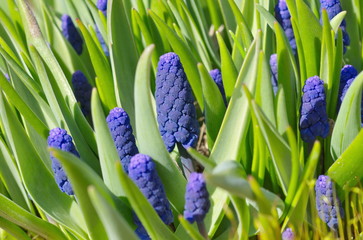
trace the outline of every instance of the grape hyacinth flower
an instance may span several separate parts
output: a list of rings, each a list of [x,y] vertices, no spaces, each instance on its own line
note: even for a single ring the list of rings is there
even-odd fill
[[[294,240],[295,238],[294,232],[293,232],[291,228],[287,228],[282,234],[282,240]]]
[[[101,11],[102,11],[105,16],[107,15],[107,4],[108,0],[98,0],[97,3],[97,8]]]
[[[334,194],[333,183],[329,177],[324,175],[320,175],[317,180],[315,185],[316,201],[316,206],[318,213],[319,217],[333,230],[337,230],[338,226],[338,208],[340,209],[340,213],[341,217],[344,213],[343,210],[340,206],[340,202],[338,198]]]
[[[196,110],[193,103],[194,99],[191,88],[188,81],[178,55],[172,52],[161,55],[158,65],[156,80],[156,90],[155,94],[157,110],[157,118],[160,133],[168,151],[171,152],[178,141],[184,148],[194,147],[196,145],[199,133],[199,126],[196,117]]]
[[[271,76],[271,81],[274,94],[276,95],[276,94],[278,90],[278,69],[277,54],[272,54],[270,57],[269,64],[270,62]]]
[[[68,135],[66,130],[59,128],[55,128],[49,131],[49,135],[47,141],[49,147],[60,149],[63,151],[69,152],[73,154],[79,158],[79,154],[76,149],[72,141],[72,136]],[[54,157],[50,155],[52,162],[52,167],[55,177],[55,179],[61,191],[69,195],[74,195],[72,187],[59,161]]]
[[[340,78],[340,82],[338,103],[338,107],[340,107],[341,104],[348,89],[355,78],[358,74],[357,70],[351,65],[345,65],[341,70]]]
[[[96,34],[99,41],[101,45],[103,51],[107,57],[109,56],[109,52],[108,47],[100,31],[99,30],[99,29],[96,24]]]
[[[279,0],[276,6],[275,7],[275,13],[276,19],[279,23],[283,29],[286,35],[291,47],[294,54],[296,53],[296,49],[297,49],[293,30],[291,20],[291,16],[289,11],[285,0]]]
[[[89,116],[91,112],[90,102],[92,93],[92,87],[89,83],[86,77],[82,72],[78,70],[78,71],[74,72],[72,76],[72,80],[73,90],[77,101],[80,102],[81,108],[82,111],[85,116]]]
[[[116,147],[122,166],[127,174],[131,157],[138,153],[138,149],[136,145],[134,136],[132,128],[128,114],[121,108],[117,107],[112,109],[106,119],[107,123]]]
[[[330,128],[326,111],[326,100],[325,96],[324,83],[318,76],[314,76],[307,79],[303,88],[303,92],[301,108],[300,115],[300,131],[303,141],[308,142],[312,142],[319,136],[325,138],[328,136]]]
[[[61,26],[63,35],[70,43],[79,56],[80,55],[81,55],[83,48],[83,40],[81,36],[77,30],[70,16],[65,14],[64,14],[61,19],[62,20],[62,24]]]
[[[209,72],[209,73],[211,77],[218,87],[219,90],[222,96],[224,102],[227,107],[227,102],[225,92],[223,83],[222,79],[222,75],[219,69],[214,69]]]
[[[338,14],[342,11],[340,0],[320,0],[320,12],[322,12],[322,9],[326,9],[328,16],[329,20],[331,20]],[[344,54],[346,50],[346,47],[350,45],[350,38],[346,30],[346,23],[345,18],[341,23],[340,27],[342,30],[343,36],[343,38]]]
[[[167,199],[163,184],[160,179],[156,170],[155,165],[152,159],[147,155],[141,154],[137,154],[132,157],[128,168],[129,176],[134,182],[155,210],[163,222],[168,225],[172,223],[174,219],[173,216],[168,199]],[[136,217],[135,222],[138,227],[136,231],[139,235],[145,233],[142,226],[140,221]]]

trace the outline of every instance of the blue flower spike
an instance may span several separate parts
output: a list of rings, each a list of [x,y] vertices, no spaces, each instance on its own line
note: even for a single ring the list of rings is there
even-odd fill
[[[276,95],[276,94],[278,90],[278,69],[277,54],[272,54],[270,57],[269,64],[270,62],[271,76],[271,81],[274,94]]]
[[[77,101],[80,103],[82,112],[86,116],[90,116],[91,112],[91,108],[90,104],[92,92],[92,87],[89,83],[86,77],[82,72],[78,70],[78,71],[74,72],[72,76],[72,80],[73,90]]]
[[[47,140],[48,146],[59,149],[63,151],[69,152],[73,154],[79,158],[79,154],[76,149],[72,141],[72,137],[68,134],[66,130],[59,128],[55,128],[49,131],[49,135]],[[56,182],[61,191],[69,195],[74,195],[73,189],[59,161],[54,157],[50,155],[52,162],[52,167],[54,174]]]
[[[296,53],[296,49],[297,49],[296,45],[296,41],[295,39],[291,21],[291,16],[289,11],[285,0],[278,0],[278,2],[276,6],[275,7],[275,13],[276,19],[279,23],[283,29],[286,35],[291,47],[294,54]]]
[[[107,123],[116,147],[122,166],[126,173],[128,173],[128,169],[131,157],[138,153],[138,149],[135,142],[135,139],[129,117],[125,110],[121,108],[117,107],[112,109],[106,119]]]
[[[329,228],[335,231],[338,229],[338,213],[340,213],[340,217],[343,217],[344,211],[343,213],[343,208],[340,207],[340,200],[336,197],[333,186],[333,182],[331,181],[330,177],[324,175],[320,175],[317,180],[315,185],[316,201],[316,206],[318,213],[319,217],[329,226]]]
[[[83,48],[83,40],[80,34],[77,30],[70,16],[65,14],[64,14],[61,19],[62,20],[62,24],[61,26],[63,35],[69,42],[77,53],[79,55],[81,55]]]
[[[355,78],[358,74],[357,70],[351,65],[345,65],[341,70],[340,78],[340,82],[338,103],[338,107],[340,107],[341,104],[347,91]]]
[[[196,110],[194,104],[194,99],[193,94],[178,55],[172,52],[164,54],[160,58],[158,64],[156,80],[156,90],[155,94],[157,111],[157,118],[160,133],[168,151],[170,152],[174,149],[176,142],[181,143],[184,148],[194,147],[197,143],[199,132],[199,126],[196,117]]]
[[[321,13],[323,9],[326,9],[328,16],[329,20],[331,20],[338,14],[342,11],[340,0],[320,0],[320,11]],[[345,18],[341,23],[340,27],[342,30],[343,35],[343,39],[344,53],[346,52],[346,47],[350,45],[350,38],[346,30],[346,23]]]
[[[147,155],[141,154],[137,154],[132,157],[128,168],[129,176],[134,182],[155,210],[163,222],[167,225],[172,224],[174,219],[173,216],[168,199],[167,199],[164,187],[159,177],[154,163],[152,159]],[[136,232],[141,239],[148,239],[146,232],[139,219],[135,215],[135,223],[137,226]]]
[[[102,11],[105,16],[107,15],[107,6],[108,0],[98,0],[97,3],[97,8],[101,11]]]
[[[301,136],[303,141],[311,143],[319,136],[325,138],[328,136],[330,128],[326,111],[326,100],[324,87],[324,83],[318,76],[314,76],[307,79],[303,88],[303,93],[301,106],[300,113],[300,130]]]
[[[225,92],[223,83],[222,78],[222,74],[220,70],[218,69],[214,69],[209,72],[209,73],[211,77],[216,84],[222,96],[224,102],[227,107],[227,102]]]
[[[107,57],[109,56],[109,52],[107,44],[104,39],[98,27],[97,26],[96,24],[96,34],[99,41],[101,45],[103,51]]]
[[[291,228],[287,228],[282,234],[282,240],[293,240],[295,239],[295,235]]]

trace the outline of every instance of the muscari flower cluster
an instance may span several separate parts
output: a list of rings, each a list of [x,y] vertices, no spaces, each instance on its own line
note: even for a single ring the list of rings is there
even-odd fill
[[[319,216],[332,230],[336,230],[338,227],[338,213],[339,211],[341,218],[344,212],[340,205],[340,201],[335,195],[333,187],[333,183],[329,177],[324,175],[320,175],[317,180],[315,185],[316,201],[316,206]]]
[[[325,96],[324,83],[318,76],[314,76],[307,79],[303,88],[303,92],[300,115],[300,128],[301,138],[306,142],[312,142],[319,136],[325,138],[328,136],[330,128],[326,111],[326,100]]]
[[[79,154],[76,149],[72,141],[72,137],[68,134],[66,130],[59,128],[55,128],[49,131],[49,135],[47,140],[48,146],[59,149],[63,151],[69,152],[73,154],[79,158]],[[73,195],[74,193],[71,185],[59,161],[54,157],[50,155],[52,162],[52,168],[54,173],[55,179],[61,191],[62,191],[69,195]]]
[[[275,13],[276,19],[279,23],[283,29],[286,35],[291,47],[294,54],[296,53],[296,43],[292,26],[291,20],[291,16],[289,11],[285,0],[279,0],[276,6],[275,7]]]
[[[95,30],[96,28],[96,33],[97,37],[106,56],[109,56],[109,52],[108,47],[99,29],[96,24]],[[102,11],[105,16],[107,15],[107,4],[108,0],[98,0],[97,3],[97,8],[101,11]]]
[[[177,142],[181,143],[184,148],[194,147],[196,145],[199,133],[199,126],[196,117],[196,110],[193,103],[194,99],[191,88],[185,75],[183,67],[177,54],[170,52],[161,56],[158,65],[156,79],[156,90],[155,94],[157,110],[157,118],[160,133],[168,151],[171,152]]]
[[[224,102],[227,107],[227,102],[225,92],[223,83],[222,78],[222,74],[220,70],[218,69],[214,69],[209,72],[209,73],[211,77],[216,84],[222,96]]]
[[[328,16],[329,20],[333,19],[334,17],[342,11],[340,0],[320,0],[320,11],[322,11],[322,9],[326,9]],[[340,28],[342,29],[343,37],[344,52],[346,51],[346,47],[350,45],[350,39],[348,34],[346,30],[346,23],[345,18],[341,23]]]
[[[295,239],[295,235],[291,228],[287,228],[282,234],[282,240],[293,240]]]
[[[77,53],[79,56],[82,52],[83,48],[83,40],[81,36],[77,30],[70,16],[65,14],[64,14],[61,19],[62,20],[62,24],[61,26],[63,35],[69,42]]]
[[[107,15],[107,6],[108,0],[98,0],[97,3],[97,8],[101,11],[102,11],[105,16]]]
[[[82,72],[78,70],[78,71],[74,72],[72,76],[72,81],[73,89],[76,99],[80,104],[81,105],[81,109],[84,115],[89,116],[91,112],[90,102],[92,93],[92,87],[89,83],[86,77]]]
[[[278,90],[278,69],[277,54],[272,54],[270,57],[269,64],[270,62],[271,77],[271,81],[274,94],[276,95],[276,94]]]

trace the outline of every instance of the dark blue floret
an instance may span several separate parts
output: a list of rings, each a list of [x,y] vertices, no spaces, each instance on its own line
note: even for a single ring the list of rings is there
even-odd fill
[[[132,157],[128,168],[129,172],[129,176],[135,183],[146,198],[156,211],[163,222],[168,225],[172,223],[174,218],[171,210],[170,205],[165,192],[164,187],[160,179],[156,170],[155,165],[152,159],[147,155],[141,154],[137,154]]]
[[[108,0],[98,0],[97,3],[97,8],[101,11],[102,11],[105,16],[107,15],[107,4]]]
[[[49,131],[49,135],[47,141],[49,147],[60,149],[63,151],[69,152],[73,154],[79,158],[79,154],[76,149],[72,141],[72,136],[68,135],[66,130],[59,128],[55,128]],[[69,195],[73,195],[74,193],[71,185],[60,163],[56,158],[51,155],[50,157],[52,161],[52,168],[54,173],[55,179],[61,191],[62,191]]]
[[[108,47],[102,35],[97,26],[96,27],[96,34],[99,41],[101,45],[102,49],[106,56],[109,56],[109,52]]]
[[[219,90],[222,96],[224,102],[227,107],[227,102],[225,92],[223,83],[222,79],[222,75],[219,69],[214,69],[209,72],[209,73],[211,77],[214,81],[218,87]]]
[[[321,11],[323,10],[321,9],[326,9],[329,19],[330,20],[334,18],[334,17],[342,11],[340,0],[320,0],[320,5],[321,3],[320,10]],[[348,34],[346,30],[346,23],[345,19],[344,19],[341,24],[340,27],[342,29],[343,37],[344,53],[346,50],[346,46],[349,46],[350,44],[350,39]]]
[[[194,172],[190,174],[186,188],[185,199],[184,215],[185,219],[192,223],[195,221],[202,222],[206,215],[210,207],[209,193],[208,193],[205,180],[203,174]]]
[[[295,238],[294,232],[293,232],[291,228],[287,228],[282,234],[282,240],[294,240]]]
[[[270,62],[269,60],[271,72],[271,81],[274,94],[276,95],[276,94],[278,90],[278,69],[277,54],[272,54],[270,57]]]
[[[325,96],[324,83],[318,76],[313,76],[315,77],[308,78],[303,88],[303,92],[300,116],[300,131],[303,141],[308,142],[312,142],[319,136],[325,138],[328,136],[330,128],[326,111],[326,100]]]
[[[292,26],[291,20],[291,16],[289,11],[285,0],[279,0],[276,6],[275,7],[275,13],[276,19],[282,27],[286,35],[291,47],[294,54],[296,53],[296,43]]]
[[[61,29],[62,27],[62,32],[64,36],[70,43],[74,49],[77,53],[79,56],[82,52],[83,48],[83,40],[81,36],[77,30],[70,16],[69,16],[65,14],[62,17],[62,24]]]
[[[131,157],[138,153],[138,149],[135,143],[135,139],[134,137],[132,128],[128,114],[121,108],[115,107],[117,108],[112,109],[106,119],[107,123],[116,147],[122,165],[126,173],[128,173],[128,168],[130,161]]]
[[[81,109],[84,115],[89,116],[91,112],[90,103],[92,92],[92,87],[89,83],[86,77],[82,72],[78,70],[72,75],[72,80],[73,90],[76,98],[79,103],[80,101]]]
[[[342,218],[344,213],[340,205],[340,201],[336,196],[333,188],[333,184],[330,178],[324,175],[320,175],[317,180],[315,185],[316,201],[316,206],[318,213],[319,217],[333,230],[337,230],[338,226],[338,208],[340,211],[340,215]]]
[[[351,65],[346,65],[341,69],[340,80],[338,104],[338,109],[340,108],[341,104],[346,93],[352,82],[358,74],[357,70]]]
[[[169,152],[171,152],[177,142],[181,143],[185,148],[194,147],[197,143],[199,132],[199,126],[196,117],[196,111],[193,103],[194,99],[191,88],[185,75],[183,67],[177,54],[170,52],[161,56],[158,64],[156,80],[156,90],[155,94],[157,110],[157,118],[161,135],[164,142]]]

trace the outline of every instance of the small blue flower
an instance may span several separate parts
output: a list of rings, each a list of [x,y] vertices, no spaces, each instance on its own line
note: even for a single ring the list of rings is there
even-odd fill
[[[282,234],[282,240],[293,240],[295,239],[295,235],[291,228],[287,228]]]
[[[99,29],[96,24],[96,34],[99,41],[101,45],[103,51],[107,57],[109,56],[109,52],[108,47],[100,31],[99,30]]]
[[[218,87],[219,90],[222,96],[224,102],[227,107],[227,102],[225,92],[223,83],[222,78],[222,74],[220,70],[218,69],[214,69],[209,72],[209,73],[211,77],[214,81]]]
[[[49,131],[49,135],[47,140],[48,146],[59,149],[63,151],[69,152],[73,154],[79,158],[79,154],[76,149],[72,141],[72,136],[68,135],[66,130],[59,128],[55,128]],[[52,168],[54,173],[55,179],[61,191],[62,191],[69,195],[74,195],[72,187],[59,161],[54,157],[50,155],[52,162]]]
[[[270,62],[269,60],[271,72],[271,81],[274,94],[276,95],[276,94],[278,90],[278,69],[277,54],[272,54],[270,57]]]
[[[300,131],[303,141],[308,142],[312,142],[319,136],[325,138],[328,136],[330,128],[326,111],[326,101],[325,97],[324,82],[317,76],[313,76],[315,77],[308,78],[303,88],[303,92],[301,108],[300,115]]]
[[[79,56],[82,52],[83,48],[83,40],[81,36],[77,30],[70,16],[65,14],[61,17],[62,23],[61,29],[62,27],[62,32],[64,36],[70,43],[74,49],[77,53]]]
[[[138,153],[138,149],[136,145],[134,136],[132,128],[128,114],[121,108],[115,107],[117,108],[112,109],[106,119],[107,123],[116,147],[122,165],[126,173],[128,173],[128,168],[130,161],[131,157]]]
[[[81,109],[84,115],[89,116],[91,112],[91,108],[90,103],[92,92],[92,87],[89,83],[86,77],[82,72],[78,70],[78,71],[74,72],[72,76],[72,80],[73,90],[76,98],[79,103],[80,101]]]
[[[107,6],[108,0],[98,0],[97,3],[97,8],[101,11],[102,11],[105,16],[107,15]]]
[[[346,65],[342,68],[340,76],[340,82],[338,103],[338,107],[340,107],[345,95],[351,84],[355,78],[358,74],[357,70],[351,65]]]
[[[286,35],[291,47],[294,54],[296,53],[296,49],[297,49],[296,45],[296,41],[295,39],[291,21],[291,16],[289,11],[285,0],[279,0],[276,6],[275,7],[275,13],[276,19],[282,27]]]
[[[157,117],[160,133],[168,151],[171,152],[177,142],[181,143],[185,148],[194,147],[197,143],[199,132],[199,126],[196,117],[196,110],[194,106],[194,99],[192,91],[179,58],[177,54],[170,52],[161,56],[158,64],[156,80],[156,90],[155,94],[157,111]]]

